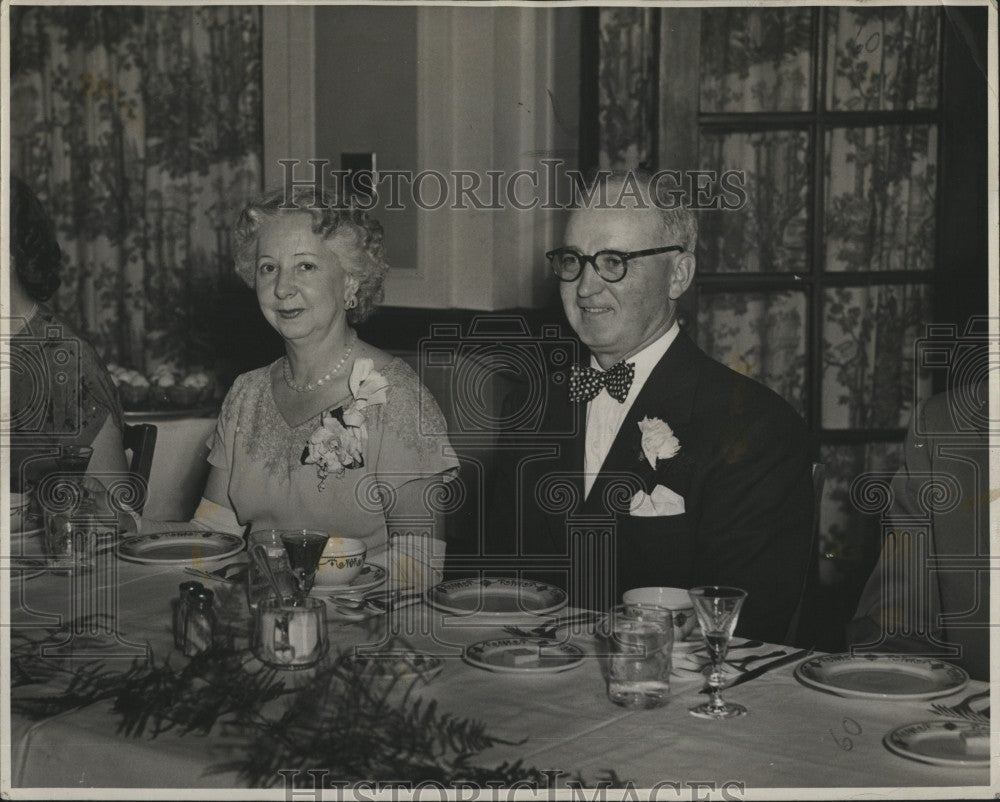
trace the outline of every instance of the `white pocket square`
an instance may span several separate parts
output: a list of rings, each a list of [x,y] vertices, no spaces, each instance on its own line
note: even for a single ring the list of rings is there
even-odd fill
[[[685,506],[683,497],[663,485],[657,485],[650,495],[640,490],[631,498],[629,515],[638,517],[671,516],[685,513]]]

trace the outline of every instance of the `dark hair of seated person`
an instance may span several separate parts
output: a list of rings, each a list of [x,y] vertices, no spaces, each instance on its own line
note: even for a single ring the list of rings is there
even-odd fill
[[[60,274],[62,253],[56,237],[55,227],[35,195],[25,182],[15,176],[11,176],[10,229],[10,252],[13,269],[24,290],[34,301],[45,302],[56,292],[61,282]]]

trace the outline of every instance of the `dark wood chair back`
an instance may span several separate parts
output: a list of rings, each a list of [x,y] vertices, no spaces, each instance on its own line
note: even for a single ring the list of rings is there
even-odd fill
[[[790,645],[803,646],[815,646],[815,627],[819,624],[816,620],[817,586],[819,579],[819,548],[820,508],[826,476],[826,465],[817,462],[812,465],[812,474],[814,501],[810,549],[809,554],[810,559],[806,578],[797,607],[787,633],[785,642]]]
[[[150,424],[138,424],[134,425],[126,424],[123,439],[126,452],[131,452],[129,459],[129,470],[132,475],[140,477],[143,481],[144,487],[148,487],[157,435],[157,426]],[[140,502],[137,506],[136,512],[141,514],[147,494],[143,492],[140,497]]]

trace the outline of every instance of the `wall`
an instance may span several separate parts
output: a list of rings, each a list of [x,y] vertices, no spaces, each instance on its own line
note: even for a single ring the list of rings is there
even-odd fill
[[[563,158],[571,168],[577,167],[580,10],[573,8],[298,6],[265,8],[265,173],[269,184],[281,179],[277,158],[325,159],[338,169],[341,152],[376,151],[379,169],[433,170],[449,176],[455,170],[475,171],[486,181],[486,170],[543,170],[540,158]],[[552,293],[551,282],[546,279],[543,253],[561,236],[564,211],[449,209],[456,197],[452,180],[446,205],[434,211],[415,208],[407,186],[402,195],[403,211],[382,210],[391,262],[396,266],[386,284],[386,306],[488,310],[543,306]],[[303,98],[311,99],[313,123],[302,112]],[[436,183],[425,184],[429,197],[436,195]],[[311,45],[300,36],[311,29]]]
[[[378,170],[409,170],[417,163],[417,7],[322,6],[315,8],[315,158],[328,159],[334,169],[340,169],[340,154],[344,152],[376,152]],[[385,228],[388,256],[394,270],[414,270],[417,266],[417,214],[413,207],[400,210],[373,209]]]

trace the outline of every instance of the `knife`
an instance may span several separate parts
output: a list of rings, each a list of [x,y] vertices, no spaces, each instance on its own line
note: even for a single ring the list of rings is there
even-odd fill
[[[811,648],[800,650],[791,654],[772,661],[752,670],[743,673],[734,680],[720,689],[726,690],[754,679],[772,670],[802,659],[809,656],[816,649]],[[711,689],[707,687],[699,692],[705,694],[711,693]]]

